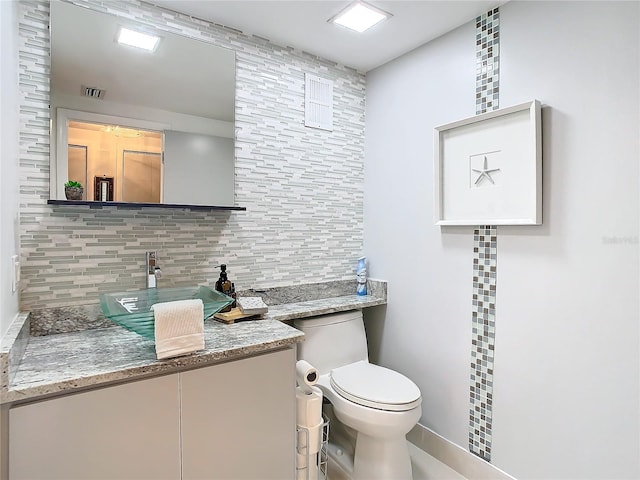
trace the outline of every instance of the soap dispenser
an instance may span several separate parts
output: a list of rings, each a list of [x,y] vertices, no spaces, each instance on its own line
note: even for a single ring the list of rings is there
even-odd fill
[[[235,297],[236,299],[234,284],[228,279],[228,275],[226,269],[226,264],[222,264],[218,267],[221,269],[220,276],[215,285],[215,290],[216,290],[234,299],[234,302],[230,305],[221,310],[221,312],[227,312],[236,307]]]

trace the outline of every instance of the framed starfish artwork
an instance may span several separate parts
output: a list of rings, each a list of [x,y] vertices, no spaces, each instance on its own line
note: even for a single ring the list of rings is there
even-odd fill
[[[534,101],[486,113],[435,128],[434,182],[435,198],[435,224],[441,225],[542,225],[542,156],[541,111],[540,102]]]

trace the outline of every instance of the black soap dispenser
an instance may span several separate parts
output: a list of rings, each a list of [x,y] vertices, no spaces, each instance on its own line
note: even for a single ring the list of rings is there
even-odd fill
[[[228,275],[226,271],[226,264],[222,264],[218,267],[221,269],[220,276],[215,285],[215,289],[220,292],[234,299],[234,302],[230,305],[221,310],[221,312],[227,312],[236,307],[235,297],[236,299],[234,284],[228,279]]]

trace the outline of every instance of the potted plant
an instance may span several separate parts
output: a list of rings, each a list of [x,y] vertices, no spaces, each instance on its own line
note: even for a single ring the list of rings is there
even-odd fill
[[[68,200],[82,200],[83,194],[83,187],[81,183],[76,181],[67,181],[64,186],[65,188],[65,195]]]

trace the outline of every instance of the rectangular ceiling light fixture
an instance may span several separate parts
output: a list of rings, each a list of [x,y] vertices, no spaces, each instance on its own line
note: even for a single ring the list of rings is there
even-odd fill
[[[146,50],[152,52],[156,49],[160,40],[160,37],[155,36],[131,30],[124,27],[121,27],[118,33],[117,39],[118,43]]]
[[[392,15],[365,2],[360,0],[352,3],[339,13],[327,21],[349,28],[360,33],[365,31],[385,19],[390,18]]]

